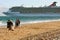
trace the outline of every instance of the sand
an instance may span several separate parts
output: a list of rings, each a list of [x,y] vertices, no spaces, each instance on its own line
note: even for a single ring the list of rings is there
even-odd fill
[[[21,40],[23,38],[25,40],[24,38],[27,37],[31,36],[36,35],[47,32],[60,29],[60,21],[55,21],[53,22],[48,22],[38,23],[26,24],[22,25],[17,28],[14,29],[14,31],[10,30],[9,30],[6,28],[0,28],[0,40]],[[60,31],[59,30],[59,32],[60,32]]]

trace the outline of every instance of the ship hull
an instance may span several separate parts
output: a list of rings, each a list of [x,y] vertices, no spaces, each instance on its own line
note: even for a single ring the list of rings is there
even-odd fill
[[[60,16],[60,13],[19,13],[13,12],[15,13],[9,12],[11,13],[7,12],[4,12],[5,15],[10,16]]]

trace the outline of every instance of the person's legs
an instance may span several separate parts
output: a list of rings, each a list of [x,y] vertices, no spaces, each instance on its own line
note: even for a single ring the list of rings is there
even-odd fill
[[[9,25],[7,25],[7,28],[9,28]]]
[[[18,25],[18,23],[16,23],[16,28]]]
[[[9,30],[11,30],[11,26],[9,26]]]

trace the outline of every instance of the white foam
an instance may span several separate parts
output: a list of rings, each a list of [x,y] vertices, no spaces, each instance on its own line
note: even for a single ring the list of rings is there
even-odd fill
[[[2,22],[1,20],[0,22],[0,26],[6,26],[7,24]]]
[[[58,21],[60,21],[60,19],[55,19],[57,20],[43,20],[31,21],[25,22],[21,22],[21,24],[26,24],[37,23],[49,22]]]

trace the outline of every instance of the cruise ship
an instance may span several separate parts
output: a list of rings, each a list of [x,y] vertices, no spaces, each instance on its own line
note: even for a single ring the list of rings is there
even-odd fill
[[[57,7],[56,4],[58,2],[53,2],[52,4],[46,7],[22,7],[24,6],[19,7],[15,7],[9,8],[9,11],[5,12],[3,12],[4,14],[12,16],[12,15],[15,16],[38,16],[36,15],[40,16],[42,15],[43,16],[50,16],[48,15],[52,16],[56,15],[57,17],[59,15],[60,17],[60,7]]]

